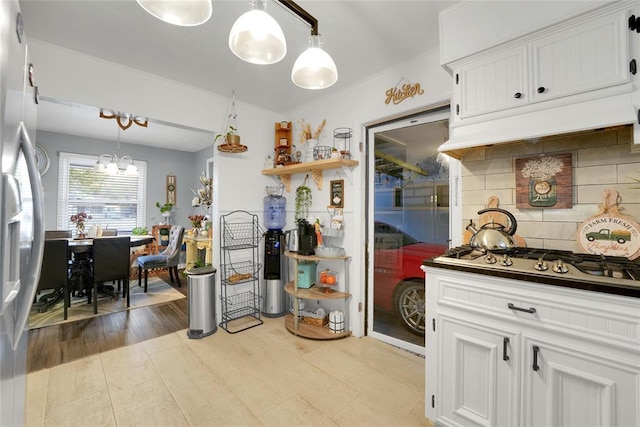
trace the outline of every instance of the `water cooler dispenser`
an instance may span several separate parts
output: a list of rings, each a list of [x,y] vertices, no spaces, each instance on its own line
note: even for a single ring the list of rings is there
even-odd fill
[[[285,247],[285,236],[282,230],[286,223],[286,199],[281,196],[282,187],[267,187],[268,196],[263,199],[264,217],[264,223],[267,230],[265,234],[264,263],[264,271],[262,287],[262,300],[261,313],[267,317],[279,317],[285,315],[288,304],[284,286],[288,279],[288,266],[287,259],[284,255]]]

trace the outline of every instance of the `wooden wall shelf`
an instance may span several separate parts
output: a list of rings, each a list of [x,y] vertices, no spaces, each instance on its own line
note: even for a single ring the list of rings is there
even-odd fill
[[[285,187],[287,192],[290,192],[290,178],[292,174],[312,173],[312,178],[319,190],[322,190],[323,170],[343,168],[342,169],[351,184],[352,178],[352,172],[350,168],[357,166],[359,162],[354,160],[339,158],[333,158],[306,162],[263,170],[262,175],[275,175],[280,177],[282,182]]]

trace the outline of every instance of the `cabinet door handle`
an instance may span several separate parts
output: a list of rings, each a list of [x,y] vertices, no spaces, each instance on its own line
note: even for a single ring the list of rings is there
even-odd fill
[[[540,86],[542,87],[538,87],[537,92],[540,93],[544,93],[546,89],[544,86]]]
[[[540,350],[541,349],[537,346],[533,346],[533,363],[532,367],[534,371],[539,371],[540,368],[538,364],[538,354]]]
[[[514,95],[514,98],[519,99],[523,96],[522,95],[520,92],[516,92]]]
[[[533,307],[527,309],[527,308],[518,307],[511,303],[508,303],[508,307],[509,309],[519,311],[528,313],[533,314],[535,314],[537,310]]]
[[[507,353],[508,351],[508,345],[510,341],[511,340],[507,337],[504,337],[503,340],[503,361],[508,361],[510,358]]]

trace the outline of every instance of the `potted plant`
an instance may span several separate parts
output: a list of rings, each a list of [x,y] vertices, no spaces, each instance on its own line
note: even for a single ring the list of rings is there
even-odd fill
[[[162,216],[165,218],[164,221],[167,224],[169,224],[169,219],[171,215],[171,211],[174,205],[170,203],[165,203],[164,205],[160,205],[160,203],[156,201],[156,206],[160,211]]]
[[[147,227],[141,226],[143,227],[134,227],[131,232],[132,235],[149,235],[149,232]]]
[[[311,189],[306,184],[308,179],[307,175],[302,185],[296,189],[295,204],[295,221],[298,222],[301,220],[306,220],[309,214],[309,209],[312,203],[312,196]]]
[[[223,137],[227,145],[236,146],[240,146],[240,135],[237,134],[237,130],[233,125],[229,125],[225,134],[220,133],[215,136],[214,143],[220,138]]]

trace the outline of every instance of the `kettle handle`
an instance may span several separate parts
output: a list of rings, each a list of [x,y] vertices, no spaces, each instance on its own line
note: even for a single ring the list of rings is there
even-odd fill
[[[480,215],[489,212],[497,212],[501,213],[505,215],[509,218],[510,224],[510,228],[506,231],[508,234],[513,236],[515,234],[517,227],[517,222],[513,214],[505,210],[498,208],[488,208],[481,210],[476,214]]]

